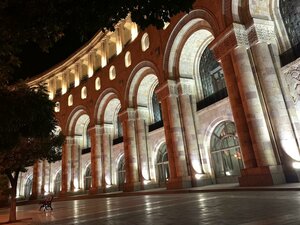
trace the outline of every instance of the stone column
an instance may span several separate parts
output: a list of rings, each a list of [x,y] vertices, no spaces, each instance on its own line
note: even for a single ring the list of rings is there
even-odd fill
[[[102,171],[101,188],[103,192],[106,192],[112,184],[111,163],[111,151],[112,147],[113,129],[113,125],[111,124],[105,124],[100,127],[101,144],[101,157]]]
[[[95,67],[96,54],[96,50],[91,50],[88,56],[88,77],[92,77],[96,68]]]
[[[197,132],[196,123],[196,119],[195,115],[196,111],[196,99],[192,96],[195,96],[195,90],[192,79],[185,79],[181,78],[178,84],[179,94],[180,111],[182,115],[182,124],[184,133],[183,134],[184,139],[188,156],[188,162],[189,168],[191,172],[192,186],[198,186],[202,185],[211,184],[211,179],[209,176],[205,176],[203,170],[201,157],[200,152]]]
[[[122,122],[124,143],[125,168],[126,170],[126,180],[124,186],[124,191],[128,192],[138,190],[142,187],[140,187],[139,172],[138,157],[136,134],[136,126],[135,122],[136,114],[135,110],[131,108],[128,108],[128,109],[124,111],[119,114],[120,121]]]
[[[91,140],[91,164],[92,182],[92,186],[90,191],[92,194],[97,193],[99,188],[101,185],[101,142],[100,129],[100,125],[95,125],[95,126],[91,128],[88,130]]]
[[[211,46],[217,58],[221,60],[230,101],[233,114],[235,120],[245,167],[239,180],[241,186],[271,185],[277,183],[283,183],[284,179],[282,175],[282,169],[278,165],[277,151],[273,136],[270,132],[270,126],[268,118],[266,115],[264,100],[261,95],[260,87],[257,81],[255,74],[252,69],[251,59],[247,51],[248,42],[247,35],[243,26],[239,24],[234,24],[232,28],[228,30],[217,39],[214,42]]]
[[[279,80],[279,71],[276,71],[274,52],[276,52],[271,48],[277,47],[276,42],[273,21],[269,21],[258,19],[253,19],[253,24],[248,28],[249,32],[248,32],[251,48],[250,48],[253,58],[253,62],[260,86],[262,91],[262,95],[265,101],[267,114],[269,118],[279,152],[283,161],[282,163],[285,169],[287,180],[295,181],[292,174],[291,167],[293,160],[300,161],[299,146],[296,137],[283,95],[283,91],[281,88]]]
[[[146,122],[148,117],[149,117],[149,112],[148,108],[142,107],[138,107],[137,113],[136,126],[137,147],[139,159],[138,159],[140,163],[139,166],[141,173],[140,171],[140,176],[139,180],[143,183],[141,183],[143,189],[148,188],[144,185],[149,185],[149,184],[152,180],[151,172],[150,169],[151,155],[149,152],[149,148],[147,138],[148,140],[148,123]]]
[[[30,199],[37,199],[40,195],[41,197],[42,191],[42,175],[43,177],[42,170],[42,163],[38,161],[37,160],[34,164],[33,169],[33,174],[32,191],[32,196],[31,194]]]
[[[106,38],[102,38],[101,41],[100,45],[101,61],[101,66],[102,68],[106,66],[107,64],[108,58],[107,60],[108,56],[108,40]]]
[[[77,191],[81,188],[80,183],[81,178],[80,173],[80,166],[81,150],[79,145],[77,143],[75,138],[74,141],[71,147],[71,185],[71,190],[73,191]]]
[[[191,185],[191,180],[187,165],[188,161],[185,146],[183,132],[183,128],[180,120],[181,116],[179,107],[177,86],[174,80],[169,80],[159,88],[158,87],[157,94],[161,102],[164,125],[168,155],[170,174],[170,178],[167,184],[167,189],[172,189],[190,187]]]
[[[43,173],[42,180],[42,189],[41,191],[42,195],[46,195],[49,194],[50,190],[50,168],[49,164],[50,165],[48,161],[46,160],[45,159],[42,163],[42,175]]]
[[[61,194],[64,195],[71,189],[71,149],[74,141],[72,137],[68,136],[67,135],[65,143],[62,148],[62,185]]]

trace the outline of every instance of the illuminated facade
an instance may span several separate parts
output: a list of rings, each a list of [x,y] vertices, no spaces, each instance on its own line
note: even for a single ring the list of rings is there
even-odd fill
[[[227,0],[206,1],[196,0],[193,11],[175,17],[160,31],[151,26],[143,32],[128,18],[117,25],[115,32],[99,33],[87,44],[62,63],[31,80],[28,85],[47,83],[51,99],[56,102],[55,110],[61,128],[66,137],[62,160],[55,163],[38,162],[19,178],[18,191],[19,196],[40,195],[50,192],[64,194],[79,191],[94,193],[120,190],[131,191],[161,187],[172,189],[233,182],[239,182],[241,186],[271,185],[289,182],[299,182],[300,156],[299,152],[300,134],[300,101],[300,71],[299,46],[300,40],[299,15],[295,10],[300,7],[298,1],[278,0]]]

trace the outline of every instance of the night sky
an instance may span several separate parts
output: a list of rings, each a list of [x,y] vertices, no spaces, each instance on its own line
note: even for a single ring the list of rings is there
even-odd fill
[[[35,44],[31,43],[27,44],[23,49],[22,53],[19,56],[22,62],[21,68],[18,68],[14,74],[14,80],[23,79],[29,78],[37,75],[47,70],[53,66],[59,63],[65,59],[81,47],[84,43],[88,41],[88,39],[82,40],[81,36],[73,32],[67,32],[63,39],[62,39],[53,46],[48,53],[42,52],[40,48]],[[91,34],[89,38],[93,37]]]

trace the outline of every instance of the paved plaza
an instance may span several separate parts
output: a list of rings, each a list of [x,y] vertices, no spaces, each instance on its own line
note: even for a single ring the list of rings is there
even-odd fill
[[[54,211],[38,211],[39,205],[34,204],[18,206],[17,211],[18,219],[23,219],[19,224],[61,224],[65,225],[70,224],[134,225],[201,225],[263,225],[277,225],[300,224],[300,192],[296,190],[286,191],[281,190],[277,191],[247,191],[237,191],[190,193],[180,193],[164,194],[160,193],[154,194],[137,195],[118,197],[106,197],[87,199],[82,199],[63,201],[55,201],[53,204]],[[8,209],[0,209],[0,222],[7,220]]]

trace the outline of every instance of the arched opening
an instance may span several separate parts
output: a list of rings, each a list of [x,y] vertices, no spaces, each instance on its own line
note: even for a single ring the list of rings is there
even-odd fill
[[[56,175],[54,182],[54,188],[53,190],[54,194],[59,194],[61,190],[61,184],[62,174],[61,169]]]
[[[157,176],[157,180],[160,187],[165,187],[170,175],[169,172],[169,167],[168,156],[165,142],[159,149],[157,155],[156,162]]]
[[[201,56],[199,69],[200,71],[200,78],[201,80],[203,97],[204,99],[217,93],[221,91],[226,88],[223,71],[221,67],[214,57],[211,51],[207,46]]]
[[[90,163],[89,165],[86,169],[84,177],[84,190],[89,190],[91,188],[92,180],[91,165]]]
[[[124,155],[122,155],[119,161],[118,166],[118,187],[121,192],[124,188],[124,184],[126,180],[125,172],[126,174],[125,166],[125,162]]]
[[[146,51],[149,47],[150,46],[150,42],[148,33],[146,33],[142,36],[141,41],[141,45],[142,51]]]
[[[29,176],[26,182],[24,191],[24,195],[25,199],[29,199],[32,193],[32,189],[33,179],[32,175],[30,176]]]
[[[291,45],[291,49],[290,49],[285,52],[280,56],[282,64],[285,65],[295,60],[299,57],[300,57],[300,15],[299,11],[300,7],[300,1],[290,0],[280,0],[279,5],[280,11],[286,31]]]
[[[237,135],[235,126],[233,122],[229,121],[224,121],[218,125],[214,130],[211,136],[211,140],[210,142],[212,162],[214,170],[215,175],[218,183],[218,178],[233,176],[239,176],[240,172],[243,167],[242,156]]]

